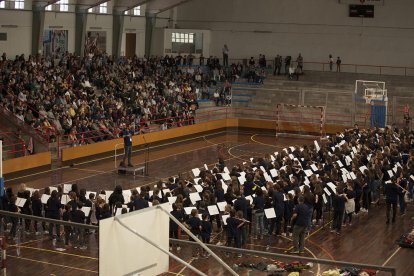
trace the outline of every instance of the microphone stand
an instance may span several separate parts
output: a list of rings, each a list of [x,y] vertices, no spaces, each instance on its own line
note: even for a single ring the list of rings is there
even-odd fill
[[[148,144],[145,138],[145,134],[142,135],[145,144],[144,145],[145,149],[144,160],[144,175],[147,176],[149,175],[148,171],[149,161],[149,149],[150,151],[149,142]]]

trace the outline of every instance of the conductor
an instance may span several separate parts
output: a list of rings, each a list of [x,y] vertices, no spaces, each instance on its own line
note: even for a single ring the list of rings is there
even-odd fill
[[[128,167],[133,167],[133,164],[131,163],[132,145],[132,136],[131,131],[126,130],[124,133],[124,153],[123,160],[120,165],[121,166],[125,167],[125,162],[127,158],[128,160]]]

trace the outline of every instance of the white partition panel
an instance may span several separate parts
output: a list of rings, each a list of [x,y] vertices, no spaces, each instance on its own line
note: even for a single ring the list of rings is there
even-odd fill
[[[99,275],[104,276],[121,276],[125,275],[142,276],[153,276],[168,271],[169,267],[169,256],[143,240],[116,221],[114,217],[100,221],[99,234]],[[169,216],[156,207],[152,207],[118,216],[127,226],[135,230],[141,235],[146,237],[161,247],[168,251],[169,247]]]

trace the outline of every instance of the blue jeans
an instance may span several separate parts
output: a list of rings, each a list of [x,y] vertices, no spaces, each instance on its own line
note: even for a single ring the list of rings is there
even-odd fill
[[[256,223],[255,234],[258,235],[262,236],[264,231],[264,212],[257,212],[255,213]]]

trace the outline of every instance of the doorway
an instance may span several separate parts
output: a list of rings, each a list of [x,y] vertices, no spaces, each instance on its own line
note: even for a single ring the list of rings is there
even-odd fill
[[[126,41],[125,56],[128,58],[133,57],[136,53],[136,33],[126,33]]]

